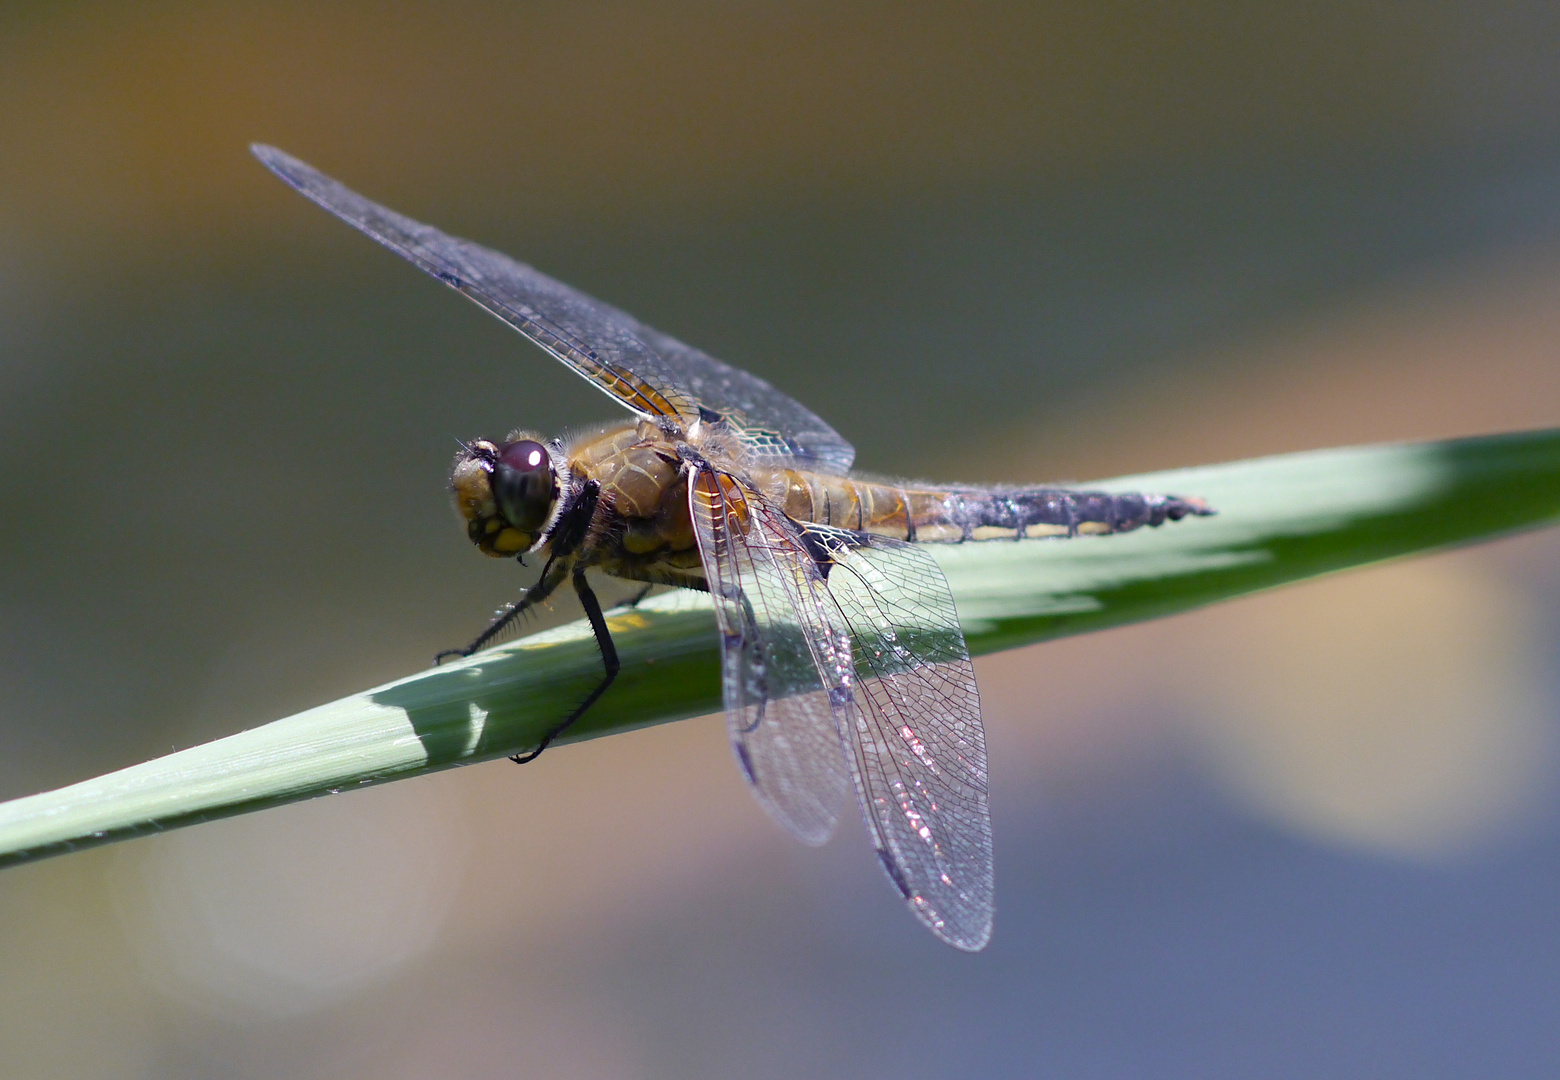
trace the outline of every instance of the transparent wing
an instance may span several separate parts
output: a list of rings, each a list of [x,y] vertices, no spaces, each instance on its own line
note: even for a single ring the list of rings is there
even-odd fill
[[[803,525],[811,540],[829,551],[833,561],[827,579],[829,597],[851,638],[856,678],[848,743],[851,769],[865,817],[886,872],[922,922],[944,940],[964,950],[979,950],[989,939],[993,915],[993,862],[984,735],[974,673],[945,576],[924,547],[880,537]]]
[[[820,843],[835,821],[819,812],[842,792],[841,748],[883,867],[921,922],[946,942],[973,952],[987,944],[993,917],[993,865],[984,736],[974,674],[945,577],[929,553],[915,545],[869,535],[796,523],[734,476],[705,468],[690,480],[690,508],[722,634],[728,727],[748,780],[768,811],[803,839]]]
[[[460,292],[513,327],[628,408],[648,418],[673,417],[688,425],[700,419],[700,406],[719,414],[741,437],[756,462],[776,464],[798,458],[830,471],[845,472],[853,462],[854,449],[815,414],[767,383],[637,322],[630,316],[491,249],[449,235],[372,202],[293,157],[271,147],[257,145],[251,148],[261,162],[303,195]]]
[[[730,737],[743,772],[764,809],[805,843],[822,844],[834,829],[850,785],[835,706],[850,691],[849,643],[830,623],[820,600],[822,577],[786,517],[729,475],[705,468],[694,472],[689,485],[690,510],[722,638],[724,699]]]
[[[853,446],[807,408],[759,378],[724,363],[653,328],[637,323],[639,339],[654,350],[682,387],[701,404],[721,414],[741,437],[755,463],[785,466],[790,459],[798,459],[821,472],[844,474],[850,470],[855,454]]]

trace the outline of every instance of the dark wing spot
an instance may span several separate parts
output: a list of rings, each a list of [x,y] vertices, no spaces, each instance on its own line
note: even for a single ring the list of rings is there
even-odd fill
[[[887,852],[879,848],[877,854],[886,873],[904,898],[908,900],[912,897],[912,892],[900,869],[893,861]]]
[[[700,404],[699,409],[699,416],[702,421],[707,424],[715,424],[724,420],[723,414],[710,409]]]
[[[826,544],[814,531],[802,528],[800,534],[809,556],[814,562],[821,576],[827,581],[829,573],[833,566],[833,559],[829,548]]]
[[[748,748],[743,743],[736,743],[735,747],[739,762],[747,781],[754,786],[758,783]]]

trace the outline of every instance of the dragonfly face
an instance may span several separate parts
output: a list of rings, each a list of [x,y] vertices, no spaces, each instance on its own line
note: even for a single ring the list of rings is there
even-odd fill
[[[467,523],[468,537],[486,554],[498,557],[514,557],[532,548],[543,535],[544,527],[553,516],[560,492],[560,476],[552,454],[538,439],[519,435],[500,445],[484,439],[470,443],[458,457],[452,470],[451,487],[457,509]]]
[[[993,920],[993,875],[985,745],[975,678],[951,593],[927,545],[1116,533],[1212,512],[1195,499],[1054,489],[934,488],[851,476],[854,449],[825,422],[782,392],[508,257],[396,214],[277,150],[256,146],[256,157],[296,190],[499,317],[631,412],[635,418],[565,443],[525,434],[469,444],[455,462],[451,487],[471,540],[486,554],[505,558],[533,550],[545,558],[539,580],[459,654],[470,655],[566,581],[574,584],[601,648],[606,677],[520,761],[530,761],[602,696],[619,669],[617,654],[585,570],[708,591],[719,626],[728,732],[744,775],[763,808],[802,841],[823,843],[853,789],[885,872],[918,919],[944,941],[967,951],[985,947]]]

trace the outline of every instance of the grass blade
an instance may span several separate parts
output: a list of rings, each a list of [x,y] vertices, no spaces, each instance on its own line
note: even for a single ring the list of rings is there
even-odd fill
[[[1444,442],[1335,449],[1124,478],[1089,486],[1199,496],[1217,508],[1220,515],[1109,538],[1013,543],[1000,541],[933,548],[952,586],[972,653],[978,654],[1169,614],[1320,574],[1541,525],[1560,517],[1560,429]],[[525,750],[599,678],[600,664],[589,628],[581,621],[207,744],[53,791],[0,804],[0,866],[18,862]],[[608,695],[569,735],[576,740],[716,711],[721,707],[715,631],[709,603],[701,594],[677,592],[608,615],[624,671]]]

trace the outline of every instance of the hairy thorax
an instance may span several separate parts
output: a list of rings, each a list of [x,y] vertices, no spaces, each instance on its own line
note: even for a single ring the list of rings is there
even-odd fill
[[[611,428],[572,444],[569,457],[572,475],[590,478],[601,486],[594,529],[599,539],[596,563],[609,573],[647,581],[671,581],[703,576],[689,513],[686,480],[675,444],[653,423],[641,422]]]

